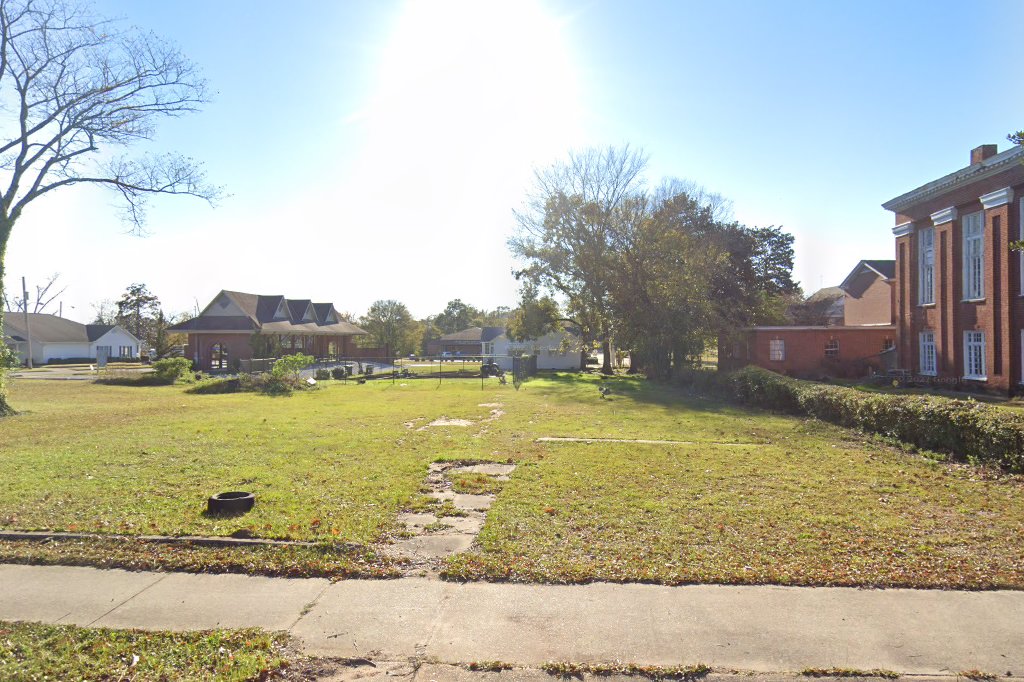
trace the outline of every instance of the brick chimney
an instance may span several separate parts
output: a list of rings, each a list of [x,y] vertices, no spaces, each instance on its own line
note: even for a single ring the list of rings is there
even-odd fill
[[[998,147],[994,144],[985,144],[987,145],[982,145],[972,150],[970,156],[970,161],[971,165],[977,164],[997,154],[998,152]]]

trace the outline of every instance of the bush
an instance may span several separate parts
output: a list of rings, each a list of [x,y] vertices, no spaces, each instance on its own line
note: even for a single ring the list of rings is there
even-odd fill
[[[287,377],[297,381],[299,378],[299,373],[314,362],[314,357],[303,354],[295,354],[293,355],[288,355],[276,360],[271,370],[271,375],[281,378]]]
[[[316,369],[314,378],[318,381],[324,381],[328,380],[332,378],[332,374],[330,370],[326,369]]]
[[[174,358],[167,358],[155,361],[152,365],[154,375],[166,383],[171,384],[187,376],[191,378],[191,368],[192,364],[190,360],[180,357]]]
[[[761,368],[749,367],[727,374],[712,372],[691,372],[681,377],[682,382],[700,390],[768,409],[809,416],[841,425],[896,438],[922,448],[951,454],[955,458],[981,463],[991,463],[1011,472],[1024,473],[1024,416],[975,401],[923,395],[870,394],[853,389],[792,379]]]
[[[333,379],[337,380],[341,380],[346,378],[348,374],[347,368],[343,366],[335,367],[331,369],[330,373]]]
[[[229,379],[215,379],[198,383],[186,391],[187,393],[203,395],[235,393],[240,391],[242,381],[239,377]]]

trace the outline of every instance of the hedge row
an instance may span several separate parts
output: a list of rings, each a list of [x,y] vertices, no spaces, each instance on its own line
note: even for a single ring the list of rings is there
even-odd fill
[[[955,459],[995,464],[1010,472],[1024,473],[1024,415],[975,401],[911,394],[872,394],[848,388],[792,379],[761,368],[748,367],[731,373],[695,372],[684,378],[684,383],[754,406],[801,415],[805,415],[841,425],[896,438],[919,447],[949,454]]]

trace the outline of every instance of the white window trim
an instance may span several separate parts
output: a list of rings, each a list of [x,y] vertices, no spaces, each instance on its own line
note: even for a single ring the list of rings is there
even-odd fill
[[[935,230],[931,227],[921,228],[918,234],[918,306],[927,306],[935,304]],[[926,260],[925,239],[926,233],[930,238],[930,263]],[[930,270],[931,274],[930,287],[925,287],[925,279],[926,265]]]
[[[1019,226],[1018,235],[1018,239],[1024,240],[1024,196],[1018,201],[1018,220]],[[1024,249],[1018,253],[1019,257],[1020,296],[1024,296]]]
[[[985,230],[985,219],[983,210],[964,215],[961,222],[962,240],[962,251],[961,255],[962,265],[962,302],[980,302],[985,300],[985,270],[984,266],[985,244],[984,234]],[[977,239],[980,243],[980,256],[978,286],[977,292],[968,288],[970,279],[969,240]],[[972,238],[968,233],[968,225],[976,215],[979,221],[979,234]]]
[[[919,333],[919,373],[923,376],[937,376],[937,352],[935,346],[935,336],[934,331],[925,331]],[[930,336],[931,355],[931,369],[925,369],[924,360],[926,356],[925,351],[925,339],[926,335]]]
[[[983,330],[966,330],[963,337],[964,342],[963,346],[964,370],[963,378],[969,380],[978,380],[983,381],[987,380],[986,353],[986,336]],[[972,334],[980,334],[981,338],[980,344],[981,348],[981,355],[980,359],[981,365],[981,373],[969,373],[969,346],[974,344],[969,344],[968,337]]]
[[[769,361],[774,362],[784,362],[786,358],[785,339],[769,339]],[[773,357],[773,344],[779,344],[780,353],[778,358]]]

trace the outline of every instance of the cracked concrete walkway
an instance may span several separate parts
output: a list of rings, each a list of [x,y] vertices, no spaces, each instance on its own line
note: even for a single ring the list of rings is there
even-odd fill
[[[262,578],[237,575],[207,575],[0,564],[0,619],[126,628],[187,629],[252,626],[289,631],[301,639],[308,654],[390,660],[416,657],[448,662],[498,660],[532,667],[551,660],[595,663],[618,661],[650,665],[705,664],[718,668],[768,672],[797,671],[807,668],[884,668],[907,674],[937,675],[975,669],[996,674],[1024,675],[1024,592],[975,592],[738,586],[665,586],[602,584],[559,586],[445,582],[413,578],[387,581]]]

